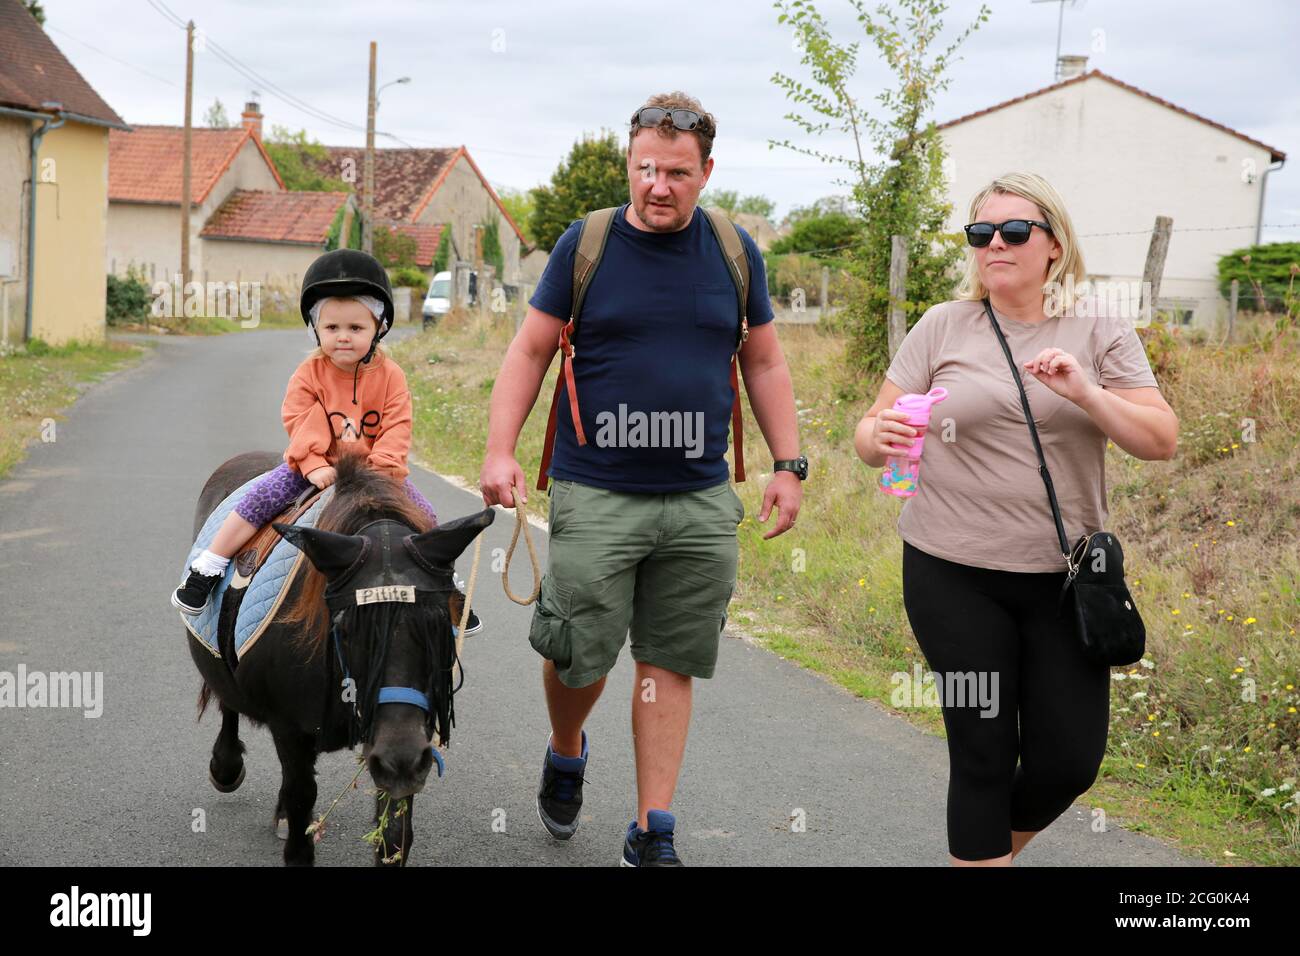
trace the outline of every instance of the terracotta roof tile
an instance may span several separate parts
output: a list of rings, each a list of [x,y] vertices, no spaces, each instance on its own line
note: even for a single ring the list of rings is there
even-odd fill
[[[137,126],[132,132],[111,130],[109,140],[109,201],[179,204],[182,184],[183,130],[181,126]],[[245,141],[252,139],[278,182],[283,185],[273,163],[256,137],[245,127],[225,129],[193,128],[191,143],[191,194],[193,203],[201,204],[234,160]]]
[[[63,55],[19,0],[0,0],[0,105],[40,111],[42,102],[60,102],[65,111],[120,128],[127,126]]]
[[[375,150],[375,219],[403,221],[413,220],[444,171],[449,168],[458,151],[454,148],[409,149],[405,148]],[[364,206],[364,147],[326,147],[328,160],[313,162],[307,156],[303,159],[324,175],[337,179],[342,178],[345,167],[355,170],[355,187],[359,207]]]
[[[270,242],[296,243],[320,246],[325,242],[330,227],[340,207],[349,200],[349,194],[340,192],[270,191],[236,190],[211,215],[200,234],[204,238],[237,239]]]
[[[938,125],[936,129],[943,129],[1059,89],[1094,78],[1100,79],[1189,117],[1237,137],[1270,152],[1272,161],[1285,160],[1286,154],[1279,150],[1214,121],[1185,109],[1141,89],[1121,81],[1099,70],[1093,70],[1057,83]]]
[[[377,221],[412,222],[417,219],[431,200],[457,160],[462,154],[525,247],[526,239],[465,147],[450,148],[381,148],[375,150],[375,217]],[[326,177],[343,178],[344,169],[355,175],[354,191],[358,194],[358,208],[364,208],[364,147],[326,147],[328,159],[319,162],[304,154],[303,161]]]

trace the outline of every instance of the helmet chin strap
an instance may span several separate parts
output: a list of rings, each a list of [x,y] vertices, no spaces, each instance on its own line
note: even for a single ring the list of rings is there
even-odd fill
[[[379,322],[380,326],[369,348],[368,352],[357,364],[354,369],[354,377],[352,403],[357,405],[356,391],[360,365],[370,363],[376,351],[381,337],[384,332],[382,318]],[[318,346],[321,345],[320,338],[314,322],[312,322],[311,329],[315,337]]]

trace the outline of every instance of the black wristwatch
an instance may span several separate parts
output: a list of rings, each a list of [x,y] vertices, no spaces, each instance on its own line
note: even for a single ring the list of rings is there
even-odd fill
[[[790,471],[796,474],[802,482],[806,480],[808,475],[808,458],[802,455],[796,459],[780,460],[774,461],[773,471]]]

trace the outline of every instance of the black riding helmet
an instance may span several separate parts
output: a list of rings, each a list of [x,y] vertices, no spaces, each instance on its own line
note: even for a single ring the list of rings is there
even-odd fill
[[[300,300],[300,311],[305,323],[311,328],[311,310],[316,303],[324,298],[371,295],[383,303],[383,315],[380,326],[367,354],[358,365],[370,362],[379,342],[391,328],[394,318],[394,309],[388,272],[376,258],[360,250],[338,249],[326,253],[311,263],[304,276]],[[355,374],[353,401],[355,405]],[[318,332],[316,338],[319,346]]]

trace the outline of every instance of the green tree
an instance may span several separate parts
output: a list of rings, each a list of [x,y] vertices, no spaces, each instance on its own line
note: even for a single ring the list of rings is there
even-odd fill
[[[626,153],[614,133],[607,131],[600,136],[586,135],[573,146],[568,156],[553,174],[550,185],[537,187],[530,192],[534,206],[530,222],[530,232],[539,247],[549,251],[572,221],[582,217],[591,210],[619,205],[629,200]]]
[[[800,253],[816,254],[824,258],[845,258],[848,248],[859,242],[863,224],[859,218],[840,212],[830,212],[826,214],[802,217],[793,225],[789,233],[774,241],[769,248],[769,254]]]
[[[530,245],[534,245],[536,241],[531,231],[531,220],[534,207],[534,200],[530,191],[508,188],[498,188],[498,195],[511,218],[524,234],[525,238]]]
[[[37,0],[24,0],[24,5],[28,11],[36,20],[43,28],[46,21],[45,13],[42,4]]]
[[[781,225],[785,227],[792,228],[804,219],[824,216],[834,213],[849,215],[855,214],[856,208],[849,196],[835,195],[820,198],[810,205],[793,207],[783,219]]]
[[[770,219],[775,209],[775,202],[762,195],[752,195],[744,197],[740,202],[737,211],[744,214],[756,214],[766,219]]]
[[[231,128],[231,124],[225,109],[219,98],[217,98],[205,114],[203,123],[205,127],[219,129]]]
[[[333,178],[322,172],[331,163],[328,151],[319,142],[309,139],[305,130],[293,132],[282,126],[273,125],[271,136],[265,139],[263,144],[274,163],[287,189],[294,191],[321,191],[350,192],[352,187],[340,178]]]
[[[450,224],[444,224],[441,231],[439,245],[433,259],[432,270],[435,274],[445,271],[449,271],[449,265],[452,252],[452,236]]]
[[[706,190],[702,198],[706,205],[722,209],[730,216],[734,215],[740,200],[739,194],[733,190]]]
[[[873,117],[848,88],[857,67],[859,42],[837,44],[812,0],[775,0],[779,23],[790,23],[802,49],[801,64],[809,68],[813,83],[806,84],[777,71],[771,79],[793,103],[810,111],[814,118],[793,111],[785,115],[809,137],[832,131],[850,136],[855,151],[853,156],[835,155],[785,142],[770,142],[848,169],[852,198],[863,224],[860,241],[849,260],[862,292],[848,304],[844,314],[852,339],[848,359],[857,370],[878,373],[888,365],[889,278],[892,235],[907,239],[908,279],[905,301],[901,303],[911,325],[930,304],[949,298],[960,248],[956,238],[942,233],[949,210],[945,197],[942,145],[932,120],[926,120],[937,94],[950,83],[946,74],[958,46],[991,15],[982,4],[974,21],[934,55],[947,5],[943,0],[896,0],[893,7],[882,4],[872,13],[862,0],[849,0],[863,29],[894,76],[896,84],[875,95],[883,116]]]
[[[753,195],[742,197],[734,190],[718,190],[706,192],[703,197],[705,205],[723,209],[732,219],[739,213],[756,214],[769,219],[775,208],[775,202],[762,195]]]

